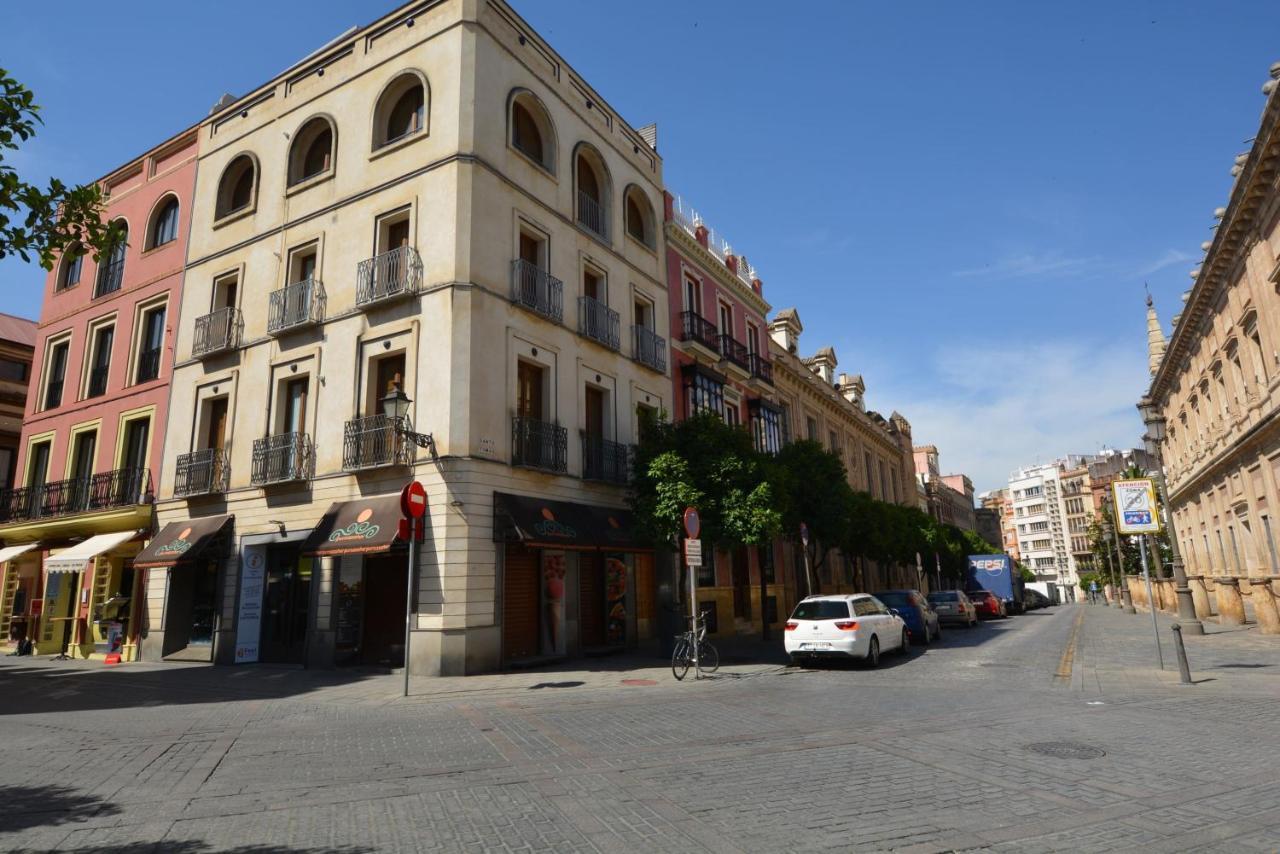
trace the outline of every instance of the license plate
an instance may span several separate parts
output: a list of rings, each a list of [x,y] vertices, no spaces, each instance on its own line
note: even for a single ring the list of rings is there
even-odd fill
[[[831,643],[819,642],[811,642],[809,643],[802,643],[800,647],[802,649],[814,650],[821,649],[831,649]]]

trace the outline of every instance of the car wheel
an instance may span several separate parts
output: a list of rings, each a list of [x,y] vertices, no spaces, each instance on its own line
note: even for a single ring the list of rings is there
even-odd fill
[[[864,660],[867,666],[871,668],[878,667],[880,659],[880,645],[877,637],[873,636],[869,642],[867,655]]]
[[[899,652],[904,656],[909,654],[911,645],[909,632],[904,628],[902,631]]]

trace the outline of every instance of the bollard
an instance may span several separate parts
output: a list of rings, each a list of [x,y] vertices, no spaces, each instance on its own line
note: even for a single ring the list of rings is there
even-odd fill
[[[1182,635],[1182,628],[1180,624],[1175,623],[1172,627],[1180,675],[1180,683],[1188,685],[1193,684],[1192,681]]]

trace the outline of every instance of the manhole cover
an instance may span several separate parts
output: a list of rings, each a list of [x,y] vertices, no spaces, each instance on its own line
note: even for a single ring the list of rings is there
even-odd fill
[[[627,686],[653,686],[658,684],[657,680],[637,678],[622,679],[620,684]]]
[[[1062,741],[1060,742],[1047,742],[1028,745],[1027,749],[1034,753],[1061,759],[1095,759],[1106,755],[1105,751],[1087,744],[1076,742]]]

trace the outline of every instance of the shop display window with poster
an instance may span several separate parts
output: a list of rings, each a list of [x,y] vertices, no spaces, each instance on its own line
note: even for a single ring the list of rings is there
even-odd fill
[[[541,554],[541,595],[542,613],[541,628],[542,632],[541,651],[542,655],[563,655],[566,651],[566,626],[565,603],[567,562],[565,551],[544,550]]]

